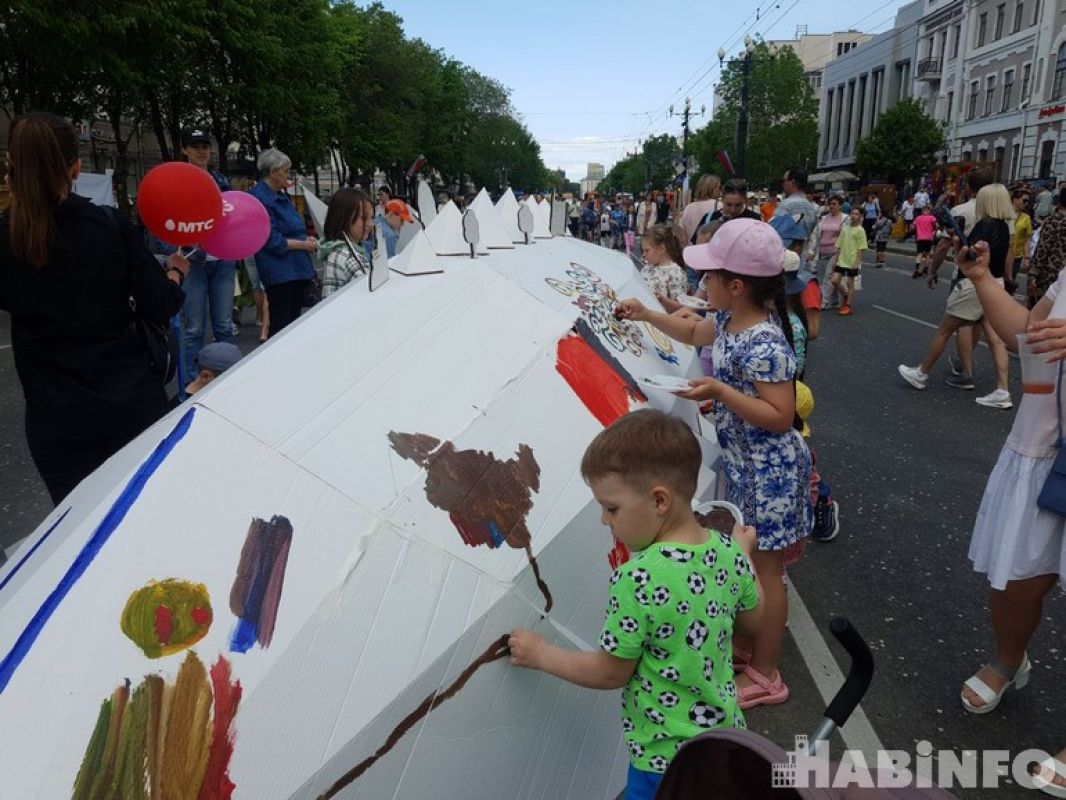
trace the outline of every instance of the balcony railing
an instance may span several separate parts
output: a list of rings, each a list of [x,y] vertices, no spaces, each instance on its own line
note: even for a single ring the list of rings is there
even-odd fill
[[[942,64],[940,59],[936,58],[928,58],[918,62],[917,66],[916,77],[920,80],[934,80],[940,78],[942,71]]]

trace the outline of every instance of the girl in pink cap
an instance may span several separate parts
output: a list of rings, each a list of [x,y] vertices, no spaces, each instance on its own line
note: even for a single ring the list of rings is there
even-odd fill
[[[796,361],[786,309],[782,266],[784,250],[776,230],[758,220],[738,219],[725,223],[709,244],[684,248],[685,264],[706,273],[703,280],[713,311],[706,319],[693,319],[651,311],[634,299],[622,301],[617,312],[624,318],[649,322],[680,342],[710,348],[712,370],[709,377],[693,380],[682,398],[712,402],[711,415],[722,451],[727,499],[741,509],[746,523],[756,527],[759,548],[752,558],[764,589],[763,625],[751,642],[734,641],[737,693],[741,709],[785,702],[790,694],[777,668],[788,613],[786,592],[780,577],[784,551],[808,536],[811,527],[810,454],[797,427],[795,392]],[[749,649],[750,660],[735,657]]]

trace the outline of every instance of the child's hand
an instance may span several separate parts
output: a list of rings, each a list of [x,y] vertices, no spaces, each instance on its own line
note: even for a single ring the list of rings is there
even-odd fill
[[[638,300],[634,298],[622,300],[617,304],[614,313],[617,318],[637,321],[641,321],[648,318],[649,312],[647,308]]]
[[[508,640],[508,646],[511,651],[511,665],[535,669],[540,669],[540,657],[547,644],[545,639],[532,631],[520,629],[512,632]]]
[[[709,400],[717,400],[721,394],[724,384],[712,378],[698,378],[690,381],[690,390],[675,393],[678,397],[700,401]]]
[[[732,532],[732,537],[745,554],[751,557],[757,546],[757,538],[755,528],[751,526],[744,526],[736,524]]]

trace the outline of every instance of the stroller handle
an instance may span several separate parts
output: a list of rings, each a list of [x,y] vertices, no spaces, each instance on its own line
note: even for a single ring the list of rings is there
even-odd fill
[[[861,701],[871,682],[874,670],[874,663],[872,655],[863,637],[845,617],[836,617],[831,620],[829,627],[834,636],[843,647],[852,661],[845,683],[833,698],[825,712],[824,716],[840,727],[844,724]]]

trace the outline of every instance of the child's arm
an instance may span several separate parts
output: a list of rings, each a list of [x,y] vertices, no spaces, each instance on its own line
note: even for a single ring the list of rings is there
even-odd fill
[[[639,659],[624,659],[613,656],[601,650],[593,651],[572,651],[548,643],[544,638],[529,630],[515,630],[508,639],[512,665],[534,669],[545,672],[582,687],[597,689],[617,689],[625,685],[634,672]]]
[[[715,400],[721,403],[749,423],[775,433],[784,433],[791,429],[795,413],[795,399],[792,381],[785,381],[777,383],[755,382],[758,397],[751,397],[713,378],[691,380],[692,389],[677,394],[683,398],[697,400]]]
[[[713,344],[715,337],[715,324],[713,318],[708,318],[697,321],[655,311],[646,308],[638,299],[627,299],[619,302],[616,312],[619,318],[637,321],[646,321],[658,328],[671,338],[686,344],[701,346]]]

